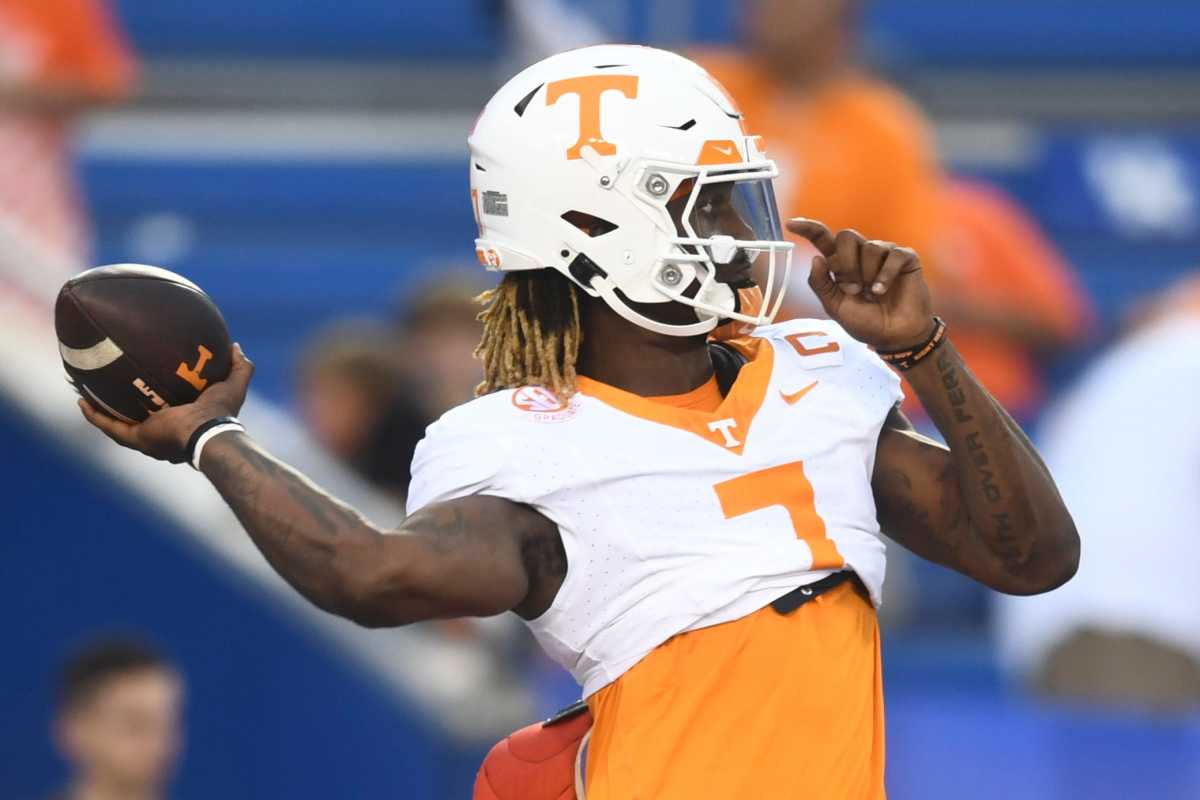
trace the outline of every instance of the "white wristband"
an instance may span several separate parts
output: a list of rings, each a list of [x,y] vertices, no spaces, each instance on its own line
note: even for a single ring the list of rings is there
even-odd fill
[[[205,446],[211,439],[223,433],[234,431],[245,432],[244,426],[239,421],[229,421],[214,426],[203,432],[198,438],[194,446],[191,459],[191,466],[198,471],[200,470],[200,462],[202,453]]]

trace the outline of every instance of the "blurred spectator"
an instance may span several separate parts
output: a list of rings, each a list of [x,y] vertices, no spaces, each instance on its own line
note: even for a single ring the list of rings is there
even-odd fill
[[[162,656],[138,640],[111,640],[94,643],[73,656],[65,666],[60,679],[60,704],[56,728],[58,745],[72,772],[65,791],[53,796],[56,800],[153,800],[166,796],[166,789],[181,742],[182,679],[174,667]]]
[[[778,162],[781,174],[776,183],[781,213],[786,217],[802,216],[821,220],[833,229],[854,228],[869,238],[898,242],[917,249],[928,266],[940,261],[940,174],[926,118],[898,90],[866,75],[854,60],[859,8],[858,0],[747,0],[742,33],[743,47],[736,51],[710,51],[690,54],[720,80],[745,115],[747,131],[763,136],[768,154]],[[806,287],[808,259],[798,254],[791,304],[808,297],[807,307],[793,309],[810,315],[818,307]]]
[[[89,233],[74,180],[71,147],[72,125],[89,109],[124,98],[130,90],[135,76],[135,63],[103,0],[0,0],[0,238],[7,253],[19,252],[22,266],[31,258],[73,271],[86,261]]]
[[[482,378],[481,364],[473,355],[483,332],[477,317],[481,308],[475,298],[481,290],[481,283],[465,277],[438,278],[417,286],[407,295],[408,300],[397,316],[398,350],[407,376],[407,382],[418,389],[415,399],[432,422],[447,410],[473,398],[475,388]],[[454,267],[440,267],[430,270],[436,275],[453,274]]]
[[[1093,310],[1074,273],[1028,212],[999,190],[978,182],[951,180],[944,188],[945,227],[943,261],[933,280],[937,310],[951,325],[955,344],[971,368],[1006,409],[1017,419],[1027,423],[1035,417],[1044,396],[1038,361],[1061,353],[1064,349],[1080,344],[1091,328]],[[915,405],[907,410],[916,413],[920,409]]]
[[[412,453],[427,424],[427,415],[404,382],[398,352],[400,345],[390,327],[381,322],[344,322],[322,332],[309,343],[301,355],[297,396],[300,412],[312,434],[324,448],[375,486],[401,497],[407,490]]]
[[[1200,389],[1200,276],[1199,272],[1186,283],[1170,290],[1162,301],[1143,311],[1139,325],[1093,364],[1076,387],[1046,419],[1042,451],[1073,514],[1084,543],[1079,573],[1064,588],[1037,598],[1004,598],[999,606],[998,629],[1004,655],[1042,694],[1159,708],[1200,707],[1200,496],[1196,491],[1200,465],[1200,417],[1191,406]]]
[[[398,312],[395,327],[382,322],[355,321],[339,323],[312,340],[300,358],[298,401],[301,414],[316,439],[329,452],[379,488],[402,497],[407,490],[412,452],[429,424],[451,408],[471,399],[481,378],[481,368],[473,353],[480,340],[479,306],[474,299],[479,287],[468,279],[439,278],[413,290],[406,305]],[[446,274],[447,268],[436,268],[435,274]]]

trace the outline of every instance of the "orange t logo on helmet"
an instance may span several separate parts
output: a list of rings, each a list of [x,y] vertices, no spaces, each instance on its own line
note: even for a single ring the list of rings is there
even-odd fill
[[[547,105],[554,105],[563,95],[576,94],[579,98],[579,139],[567,151],[567,160],[582,158],[582,147],[592,146],[600,156],[616,155],[616,146],[603,138],[600,120],[600,103],[602,94],[606,91],[613,90],[621,92],[628,99],[637,99],[638,77],[627,75],[601,75],[584,76],[556,81],[547,84]]]

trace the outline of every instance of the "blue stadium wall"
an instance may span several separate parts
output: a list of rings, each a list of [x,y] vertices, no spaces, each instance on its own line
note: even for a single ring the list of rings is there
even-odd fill
[[[392,4],[377,0],[255,0],[213,0],[199,5],[191,0],[118,0],[117,6],[137,47],[149,55],[367,59],[428,59],[434,61],[488,61],[502,48],[502,27],[495,14],[501,0],[417,0]],[[889,63],[963,67],[1081,66],[1163,68],[1195,66],[1200,60],[1195,43],[1200,36],[1200,21],[1193,0],[1159,0],[1148,7],[1119,0],[1092,0],[1081,15],[1079,0],[1050,0],[1038,3],[983,2],[965,3],[960,0],[870,0],[865,3],[867,33],[875,50]],[[736,37],[739,0],[697,0],[671,4],[684,18],[671,20],[672,31],[690,40],[724,42]],[[644,0],[566,0],[568,5],[603,9],[605,19],[619,21],[611,33],[612,40],[645,41],[654,34],[655,3]]]

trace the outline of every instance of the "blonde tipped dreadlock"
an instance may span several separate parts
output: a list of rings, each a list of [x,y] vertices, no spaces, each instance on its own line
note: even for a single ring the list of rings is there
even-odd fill
[[[539,384],[565,401],[576,392],[576,363],[582,336],[579,301],[575,285],[566,277],[550,269],[506,273],[497,287],[480,295],[478,300],[485,308],[477,317],[483,324],[483,336],[474,354],[483,361],[484,379],[476,388],[476,395],[480,396],[503,389]]]

